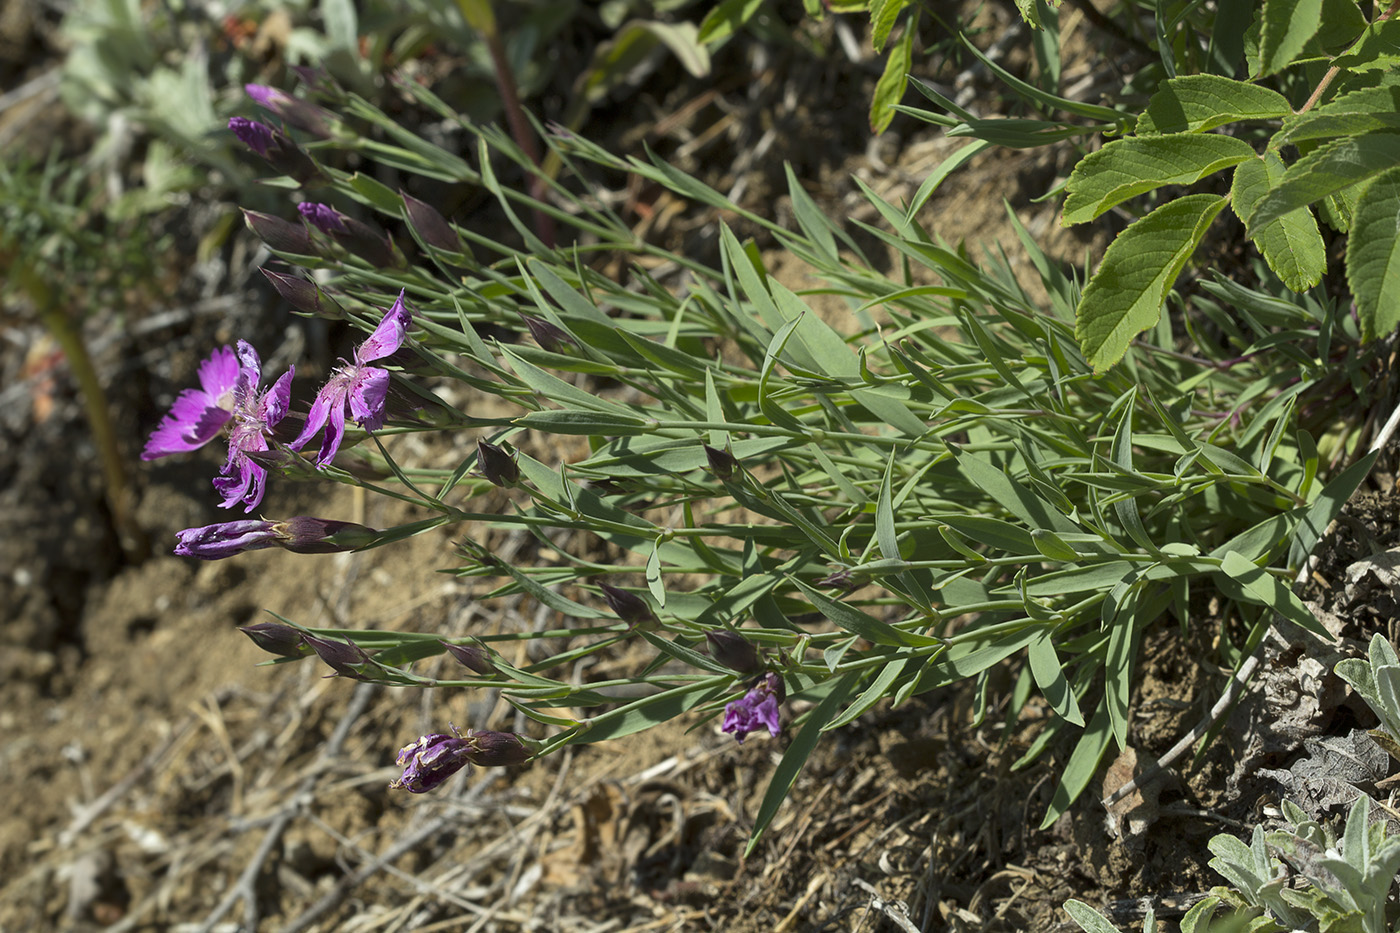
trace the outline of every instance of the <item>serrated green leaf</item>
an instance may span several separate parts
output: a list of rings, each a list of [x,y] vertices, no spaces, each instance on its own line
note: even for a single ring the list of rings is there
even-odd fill
[[[1260,77],[1272,74],[1289,66],[1321,26],[1322,0],[1264,0],[1260,38]]]
[[[870,6],[872,35],[872,46],[877,53],[882,51],[896,20],[907,4],[907,0],[871,0]]]
[[[1236,121],[1280,118],[1292,113],[1288,100],[1275,90],[1211,74],[1199,74],[1174,78],[1164,82],[1154,94],[1134,130],[1138,137],[1186,132],[1199,134]]]
[[[1161,206],[1128,227],[1108,248],[1101,264],[1086,287],[1077,310],[1075,335],[1087,360],[1096,372],[1102,372],[1121,359],[1133,337],[1157,323],[1167,293],[1209,226],[1226,202],[1224,197],[1203,194],[1187,196]]]
[[[1369,25],[1350,49],[1334,60],[1333,65],[1345,71],[1356,72],[1379,69],[1391,69],[1400,63],[1400,21],[1394,18]]]
[[[917,16],[911,16],[900,40],[887,57],[884,68],[873,93],[869,117],[870,128],[878,135],[887,129],[896,112],[895,107],[905,95],[911,63],[913,43],[916,32]]]
[[[1287,213],[1363,182],[1393,167],[1400,152],[1400,132],[1378,131],[1359,136],[1338,139],[1315,150],[1287,168],[1281,181],[1258,203],[1245,223],[1250,230],[1258,229]]]
[[[1208,175],[1255,157],[1254,149],[1243,141],[1229,136],[1182,133],[1173,135],[1115,140],[1100,150],[1087,156],[1077,164],[1068,181],[1062,223],[1067,226],[1092,220],[1119,203],[1164,185],[1189,185]]]
[[[1360,194],[1347,245],[1346,262],[1347,281],[1356,303],[1364,340],[1368,340],[1389,334],[1400,324],[1400,220],[1400,168],[1392,168],[1373,179]]]
[[[1306,113],[1284,118],[1280,129],[1270,142],[1270,148],[1276,150],[1287,144],[1294,144],[1307,140],[1360,135],[1377,130],[1400,128],[1400,87],[1386,86],[1358,90],[1347,93]]]
[[[1290,289],[1299,293],[1317,284],[1326,268],[1325,246],[1315,219],[1307,208],[1300,208],[1277,219],[1261,229],[1250,234],[1268,264]],[[1231,190],[1231,208],[1241,220],[1250,214],[1272,185],[1281,180],[1287,168],[1275,152],[1269,151],[1260,159],[1247,160],[1236,167]]]

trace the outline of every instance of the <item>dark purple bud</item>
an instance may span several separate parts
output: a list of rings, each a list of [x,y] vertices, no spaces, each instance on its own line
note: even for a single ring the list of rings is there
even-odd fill
[[[315,283],[304,278],[274,272],[264,268],[260,270],[271,283],[283,299],[300,311],[333,320],[339,320],[345,317],[344,309],[331,298],[329,294]]]
[[[276,171],[304,183],[318,176],[320,172],[314,161],[292,140],[281,132],[262,123],[241,117],[232,117],[229,121],[229,129],[252,150],[267,161]]]
[[[749,733],[765,728],[775,738],[781,731],[779,708],[785,697],[785,686],[781,676],[770,672],[764,675],[744,696],[727,704],[721,730],[734,735],[740,744]]]
[[[279,89],[257,84],[246,84],[245,90],[251,98],[261,106],[283,119],[286,123],[324,139],[331,136],[330,123],[335,117],[324,109],[292,96]]]
[[[739,464],[736,458],[728,452],[705,444],[703,446],[711,471],[722,481],[731,481],[738,472]]]
[[[451,734],[431,734],[422,736],[415,742],[402,748],[396,757],[396,763],[404,769],[402,775],[388,786],[392,789],[405,789],[412,793],[425,793],[439,786],[455,773],[469,766],[471,749],[468,739],[463,738],[453,726]]]
[[[760,669],[763,663],[755,646],[742,637],[731,631],[719,629],[707,631],[705,635],[710,655],[719,663],[739,673],[751,673]]]
[[[336,210],[328,205],[312,202],[303,202],[297,206],[306,221],[334,240],[351,253],[363,259],[375,268],[392,268],[402,264],[389,240],[373,228]]]
[[[851,569],[847,568],[832,573],[816,582],[818,586],[839,588],[848,591],[852,591],[865,584],[857,579],[856,575]]]
[[[528,314],[521,315],[535,341],[541,348],[554,353],[566,354],[577,347],[576,341],[562,329],[547,320]]]
[[[483,767],[495,767],[521,764],[532,756],[533,752],[522,736],[512,733],[469,730],[467,740],[472,749],[466,754],[472,764]]]
[[[303,83],[314,93],[331,98],[340,98],[344,96],[344,91],[325,69],[311,66],[291,66],[291,70],[295,72]]]
[[[367,653],[353,643],[329,640],[303,633],[302,638],[315,654],[339,675],[358,680],[373,680],[366,675],[365,669],[372,666],[377,667]]]
[[[376,530],[356,523],[301,516],[275,524],[283,539],[278,544],[289,551],[308,554],[344,552],[358,550],[378,540],[380,533]]]
[[[454,659],[473,672],[483,676],[492,676],[497,673],[497,669],[491,661],[489,652],[481,646],[475,645],[459,645],[442,641],[441,644]]]
[[[277,252],[300,255],[315,255],[309,234],[304,225],[291,223],[275,216],[245,209],[243,213],[248,227],[271,249]]]
[[[297,207],[299,212],[307,223],[315,227],[328,236],[334,236],[345,231],[345,216],[329,205],[316,202],[300,202]]]
[[[518,481],[520,474],[518,464],[504,448],[478,439],[478,465],[481,475],[497,486],[506,487]]]
[[[599,586],[610,608],[630,627],[646,624],[656,624],[657,620],[649,604],[637,595],[600,581]]]
[[[312,652],[302,639],[303,634],[300,630],[281,623],[265,622],[238,628],[246,635],[262,650],[284,657],[295,658],[304,657]]]
[[[178,532],[174,554],[206,560],[223,559],[242,552],[266,548],[278,543],[280,535],[272,521],[247,519],[210,525]]]
[[[453,253],[461,253],[463,249],[459,237],[442,214],[429,204],[411,196],[401,190],[400,194],[403,201],[408,224],[423,242],[437,249]]]

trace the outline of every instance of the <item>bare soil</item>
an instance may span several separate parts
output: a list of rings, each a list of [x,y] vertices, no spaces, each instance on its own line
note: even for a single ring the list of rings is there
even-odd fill
[[[86,323],[140,495],[136,519],[155,547],[138,561],[119,549],[73,381],[34,323],[7,321],[0,451],[0,737],[0,932],[126,930],[857,931],[1066,929],[1065,898],[1108,906],[1121,926],[1133,921],[1143,895],[1168,919],[1216,882],[1204,843],[1217,831],[1246,832],[1276,791],[1256,773],[1296,759],[1304,737],[1366,724],[1327,672],[1304,674],[1298,658],[1317,646],[1284,632],[1269,645],[1262,674],[1198,761],[1187,755],[1113,819],[1098,801],[1208,716],[1231,672],[1202,665],[1223,625],[1209,604],[1183,629],[1168,620],[1149,635],[1135,682],[1129,749],[1053,828],[1037,830],[1066,748],[1013,771],[1049,711],[996,707],[976,726],[968,687],[925,694],[899,709],[878,708],[820,745],[756,852],[743,856],[750,823],[786,738],[737,745],[727,736],[683,722],[509,770],[479,771],[423,798],[389,792],[396,748],[449,722],[477,728],[527,729],[495,695],[378,689],[331,677],[314,662],[272,665],[237,629],[273,610],[306,625],[466,633],[549,626],[549,612],[523,599],[481,600],[482,586],[439,573],[461,528],[359,555],[296,556],[267,550],[208,565],[168,555],[177,530],[218,520],[209,485],[218,453],[138,465],[139,444],[210,345],[246,335],[282,365],[300,357],[308,337],[254,280],[248,262],[230,264],[214,299],[187,283],[158,327],[89,316]],[[734,113],[737,126],[690,148],[687,165],[751,204],[783,210],[785,158],[836,216],[863,216],[868,207],[848,178],[856,173],[892,201],[907,195],[957,143],[911,121],[871,144],[864,115],[878,61],[812,61],[790,53],[775,61],[729,60],[718,90],[681,82],[667,96],[642,89],[596,118],[619,146],[642,138],[673,154]],[[1064,151],[989,153],[955,175],[930,204],[925,221],[948,241],[1003,248],[1019,263],[1003,200],[1057,257],[1102,248],[1059,230],[1052,207],[1029,203],[1065,170]],[[1380,473],[1324,543],[1309,591],[1351,649],[1394,618],[1393,604],[1346,592],[1346,567],[1398,543],[1394,484]],[[382,526],[420,516],[320,485],[273,484],[262,515],[320,514]],[[682,241],[695,232],[683,215],[638,211],[653,236]],[[501,533],[482,540],[506,560],[530,543]],[[805,271],[768,252],[775,273],[800,287]],[[974,71],[963,82],[974,94],[994,86]],[[759,159],[749,158],[766,127],[777,127]],[[418,452],[455,464],[459,451]],[[622,671],[638,660],[622,654],[609,662]]]

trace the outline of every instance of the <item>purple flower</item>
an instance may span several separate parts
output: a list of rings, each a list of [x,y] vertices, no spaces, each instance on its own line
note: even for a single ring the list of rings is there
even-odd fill
[[[412,316],[404,304],[403,291],[376,329],[354,352],[354,362],[338,367],[318,393],[308,414],[304,430],[289,446],[298,451],[324,426],[325,432],[316,462],[319,467],[328,466],[337,453],[344,436],[347,409],[356,423],[370,431],[382,428],[390,374],[385,369],[369,366],[369,362],[389,356],[401,347]]]
[[[141,456],[143,460],[150,460],[176,453],[196,450],[215,437],[232,415],[234,391],[240,371],[233,348],[225,346],[215,349],[208,359],[201,363],[198,372],[200,388],[184,390],[173,404],[171,409],[151,435]]]
[[[267,470],[251,458],[248,454],[267,450],[270,431],[285,415],[288,409],[294,368],[288,370],[268,391],[258,392],[261,369],[260,358],[252,346],[241,339],[236,346],[241,369],[233,391],[233,405],[228,458],[219,478],[213,480],[216,490],[225,497],[221,507],[229,508],[239,501],[246,503],[245,512],[251,512],[263,499]]]
[[[216,560],[226,558],[238,553],[270,547],[277,542],[278,534],[272,521],[246,519],[184,530],[177,533],[178,543],[174,550],[176,555],[208,560]]]
[[[322,232],[329,236],[334,236],[347,232],[346,216],[329,205],[316,202],[300,202],[297,207],[303,218]]]
[[[779,707],[785,696],[784,683],[779,675],[769,671],[744,696],[727,704],[721,731],[733,734],[739,743],[749,734],[765,727],[774,738],[780,733]]]
[[[404,769],[402,775],[388,786],[393,789],[406,789],[412,793],[424,793],[441,785],[453,774],[473,764],[484,767],[505,766],[519,764],[529,759],[538,747],[538,742],[513,733],[469,730],[465,736],[450,724],[451,734],[437,733],[425,735],[401,749],[396,757],[396,763]]]

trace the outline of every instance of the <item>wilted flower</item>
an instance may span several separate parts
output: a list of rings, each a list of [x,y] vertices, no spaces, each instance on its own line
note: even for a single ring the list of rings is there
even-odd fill
[[[264,622],[238,628],[260,648],[269,653],[291,658],[300,658],[310,653],[310,649],[302,639],[302,631],[286,624],[271,622]]]
[[[272,521],[247,519],[182,530],[177,535],[178,543],[174,550],[176,555],[208,560],[223,559],[239,553],[271,547],[277,542],[278,534]]]
[[[413,793],[422,793],[435,789],[457,772],[473,764],[484,767],[504,766],[522,763],[534,753],[534,742],[514,733],[469,730],[465,736],[451,725],[451,734],[439,733],[425,735],[400,750],[395,762],[404,769],[402,775],[388,786],[392,789],[405,789]]]
[[[722,629],[706,631],[705,636],[710,654],[717,662],[739,673],[750,673],[759,669],[762,663],[758,652],[754,645],[736,633]]]
[[[721,730],[734,735],[739,744],[749,734],[765,727],[774,738],[780,733],[779,707],[785,696],[785,688],[782,677],[769,671],[744,696],[727,704]]]
[[[230,426],[228,458],[219,477],[213,481],[216,490],[224,496],[223,507],[231,507],[239,501],[246,503],[245,512],[250,512],[262,501],[267,470],[248,456],[249,452],[266,451],[271,430],[285,415],[288,409],[294,368],[290,369],[267,391],[259,392],[261,365],[259,357],[253,347],[245,341],[239,340],[236,347],[241,370],[233,390],[233,406]]]
[[[520,475],[519,466],[503,447],[478,439],[478,465],[481,475],[497,486],[505,487],[516,482]]]
[[[322,138],[330,138],[330,123],[335,119],[334,115],[320,107],[290,95],[279,89],[251,83],[245,85],[245,91],[253,100],[291,125]]]
[[[302,202],[297,206],[305,221],[338,243],[351,253],[358,256],[376,268],[389,268],[399,265],[399,259],[387,238],[368,225],[338,211],[329,205],[313,202]]]
[[[600,581],[599,586],[610,607],[630,628],[643,624],[655,624],[657,620],[649,604],[637,595]]]
[[[208,359],[201,363],[198,370],[199,388],[186,389],[179,395],[168,413],[150,436],[141,457],[145,461],[176,453],[195,450],[214,438],[232,415],[234,388],[238,380],[240,369],[233,348],[224,346],[215,349]]]
[[[304,430],[289,446],[298,451],[324,426],[325,432],[316,464],[324,468],[333,460],[343,440],[347,409],[357,424],[371,431],[382,427],[390,376],[387,370],[367,365],[371,361],[382,359],[397,351],[403,343],[411,318],[402,292],[376,329],[354,352],[354,361],[338,367],[318,393],[308,414]]]
[[[228,126],[237,138],[269,163],[276,170],[303,183],[321,174],[315,163],[293,140],[280,131],[257,121],[235,116],[230,118]]]

